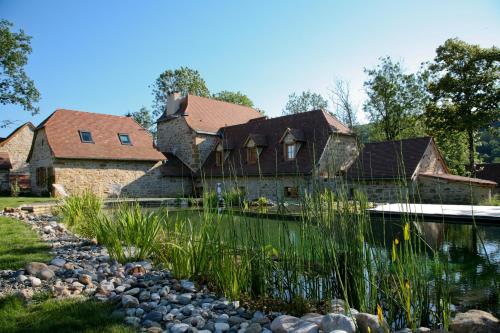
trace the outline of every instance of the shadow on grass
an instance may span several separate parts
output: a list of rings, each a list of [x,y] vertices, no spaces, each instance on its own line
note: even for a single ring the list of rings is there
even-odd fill
[[[91,333],[95,332],[116,333],[132,333],[134,330],[122,324],[122,318],[111,315],[114,307],[112,304],[99,302],[92,300],[71,299],[65,300],[49,299],[45,296],[35,304],[27,305],[19,298],[14,296],[10,296],[0,300],[0,333],[8,332],[12,333],[31,332],[49,333],[56,332],[86,332]]]

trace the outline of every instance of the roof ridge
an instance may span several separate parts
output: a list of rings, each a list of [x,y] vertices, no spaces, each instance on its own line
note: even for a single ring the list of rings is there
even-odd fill
[[[396,140],[391,140],[377,141],[373,141],[365,143],[365,145],[370,144],[370,145],[377,144],[381,144],[394,143],[408,141],[413,140],[428,139],[432,139],[432,137],[430,136],[421,136],[423,137],[408,138]]]
[[[205,99],[211,101],[222,103],[223,103],[240,107],[248,108],[253,110],[258,111],[258,110],[253,107],[248,106],[234,103],[229,102],[220,100],[214,98],[202,96],[191,94],[187,94],[187,96],[185,96],[189,99],[190,96],[193,97]],[[189,101],[188,101],[188,105],[189,105]]]
[[[127,118],[131,118],[131,117],[124,115],[115,115],[111,114],[94,112],[78,110],[68,109],[56,109],[53,114],[57,112],[68,112],[81,113],[93,115],[104,116],[112,117]]]

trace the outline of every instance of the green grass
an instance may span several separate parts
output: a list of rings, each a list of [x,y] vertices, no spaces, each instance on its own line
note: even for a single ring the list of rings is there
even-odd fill
[[[26,224],[16,220],[4,217],[0,217],[0,269],[18,269],[23,267],[28,263],[33,261],[46,262],[50,260],[51,258],[47,244],[40,240],[35,232],[29,228]]]
[[[32,332],[46,333],[59,332],[81,332],[130,333],[135,331],[133,329],[122,324],[121,318],[111,316],[114,306],[111,304],[88,300],[74,299],[60,300],[43,298],[40,302],[27,305],[20,299],[14,296],[10,296],[0,300],[0,333],[7,332],[11,333]]]
[[[12,208],[19,207],[20,205],[24,205],[28,204],[46,202],[55,201],[55,199],[54,198],[46,197],[0,197],[0,210],[2,210],[7,207]]]

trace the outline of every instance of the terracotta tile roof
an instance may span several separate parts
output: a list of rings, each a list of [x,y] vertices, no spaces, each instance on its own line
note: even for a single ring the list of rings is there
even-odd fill
[[[30,122],[27,122],[18,127],[9,134],[6,138],[0,139],[0,147],[5,145],[7,143],[22,129],[26,126],[30,127],[33,130],[35,130],[35,126]]]
[[[420,138],[415,138],[396,141],[388,141],[365,144],[360,154],[357,159],[352,165],[347,172],[347,178],[353,180],[388,179],[407,179],[411,178],[423,156],[426,149],[433,140],[429,137],[424,137]]]
[[[9,153],[5,152],[0,152],[0,169],[3,170],[10,170],[12,167],[10,160]]]
[[[479,178],[488,180],[493,181],[497,183],[497,186],[500,185],[500,163],[490,163],[486,164],[478,164],[477,166],[478,170],[475,175]]]
[[[423,173],[419,173],[419,176],[423,177],[427,177],[447,180],[449,181],[460,182],[471,183],[490,187],[494,187],[498,184],[497,183],[493,181],[482,179],[467,177],[460,176],[448,174],[439,174]]]
[[[202,176],[208,177],[225,175],[227,177],[236,176],[246,176],[288,174],[309,174],[313,171],[314,165],[319,159],[331,134],[335,132],[343,133],[339,129],[333,128],[322,110],[308,112],[274,118],[268,119],[252,120],[245,124],[226,127],[221,130],[222,140],[225,147],[230,149],[229,154],[224,163],[224,169],[216,164],[215,150],[209,155],[201,170]],[[284,156],[283,145],[280,140],[285,132],[291,128],[302,131],[303,141],[294,161],[285,161]],[[259,158],[259,164],[248,164],[246,160],[246,149],[244,145],[250,135],[264,137],[266,144],[262,148]]]
[[[344,134],[350,134],[352,133],[350,129],[336,118],[336,117],[327,112],[323,111],[322,111],[325,118],[331,127],[334,132],[336,132]]]
[[[45,128],[46,137],[54,157],[59,158],[92,159],[161,161],[165,159],[164,155],[153,147],[153,140],[151,134],[130,117],[101,114],[69,110],[59,109],[41,123],[37,129]],[[82,143],[79,131],[87,131],[91,132],[93,143]],[[132,145],[122,145],[118,137],[119,133],[129,134]]]
[[[193,95],[187,95],[182,102],[179,110],[172,115],[168,116],[164,114],[158,121],[162,121],[181,116],[184,116],[188,125],[194,130],[200,132],[215,133],[222,127],[245,123],[252,119],[263,117],[263,115],[255,109],[248,107],[207,98]]]

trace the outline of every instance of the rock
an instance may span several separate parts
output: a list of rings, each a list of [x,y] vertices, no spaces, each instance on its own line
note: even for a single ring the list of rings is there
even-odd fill
[[[92,280],[91,276],[86,274],[82,274],[79,278],[79,282],[85,285],[90,285],[92,284]]]
[[[385,331],[389,331],[389,327],[385,319],[380,326],[377,316],[372,314],[364,313],[359,313],[354,315],[355,321],[356,319],[356,324],[358,328],[361,333],[385,333]]]
[[[49,226],[44,226],[42,229],[44,233],[49,234],[52,232],[52,228]]]
[[[245,319],[237,316],[230,316],[228,319],[228,321],[231,326],[238,325],[246,321]]]
[[[139,305],[139,301],[136,297],[129,295],[124,295],[121,300],[121,302],[124,308],[135,307],[136,307]]]
[[[192,298],[192,294],[190,293],[183,293],[185,294],[177,295],[177,300],[180,304],[185,305],[189,304],[190,303]]]
[[[126,273],[128,275],[139,276],[143,276],[145,273],[146,275],[146,270],[143,266],[137,265],[127,270]]]
[[[260,333],[262,330],[262,328],[260,324],[258,323],[252,323],[245,329],[244,333]]]
[[[346,331],[342,330],[335,330],[331,332],[329,333],[348,333]]]
[[[499,320],[489,313],[484,311],[478,310],[470,310],[464,313],[458,313],[452,321],[450,325],[450,330],[454,333],[491,333],[500,332],[500,324]]]
[[[66,262],[63,266],[63,268],[67,270],[71,270],[75,269],[75,265],[72,263]]]
[[[109,281],[103,280],[100,284],[97,292],[105,295],[109,295],[113,290],[114,292],[114,285],[113,283]]]
[[[21,274],[17,276],[16,280],[19,282],[24,283],[24,280],[25,282],[28,278],[28,277],[22,274]]]
[[[61,258],[57,258],[53,259],[50,263],[52,265],[59,267],[63,267],[66,262],[67,261]]]
[[[356,333],[356,325],[352,319],[344,315],[340,314],[331,313],[324,316],[320,323],[321,329],[325,332],[330,332],[334,330],[343,330],[349,333]]]
[[[282,315],[277,317],[272,321],[271,326],[271,330],[276,333],[287,333],[293,325],[300,321],[300,319],[292,316],[286,315]]]
[[[32,287],[36,287],[41,286],[42,283],[40,279],[36,277],[31,276],[30,278],[29,276],[29,279],[31,283]]]
[[[416,333],[424,333],[431,332],[431,329],[426,327],[419,327],[418,329],[417,327]]]
[[[48,269],[43,269],[42,271],[37,274],[37,277],[41,279],[46,281],[51,279],[54,278],[55,274],[53,271],[47,268]]]
[[[125,321],[126,324],[135,327],[139,327],[141,322],[140,318],[134,317],[125,317],[124,321]]]
[[[194,282],[187,280],[181,280],[180,283],[181,283],[181,287],[185,290],[189,292],[195,292],[196,290]]]
[[[146,315],[145,319],[154,322],[158,322],[162,321],[163,317],[163,314],[160,312],[156,311],[152,311]]]
[[[318,325],[308,321],[299,320],[298,322],[291,327],[288,331],[290,333],[316,333],[320,330]]]
[[[224,332],[229,331],[230,327],[231,326],[227,323],[221,322],[216,322],[215,325],[215,330],[220,332]]]
[[[170,327],[170,332],[173,333],[183,333],[187,331],[190,327],[188,324],[180,323],[178,324],[174,324],[174,325]]]
[[[129,290],[128,290],[123,293],[126,295],[130,295],[134,296],[140,293],[141,290],[138,288],[134,288]]]
[[[299,319],[307,321],[320,325],[321,323],[322,318],[323,320],[324,315],[321,315],[317,313],[308,313],[306,314]]]
[[[46,264],[38,262],[31,262],[26,265],[25,268],[26,273],[30,275],[35,275],[35,276],[40,273],[45,269],[48,269],[48,266]]]
[[[32,289],[22,289],[17,292],[16,293],[15,295],[20,298],[24,300],[25,301],[29,300],[33,297],[34,293]]]

